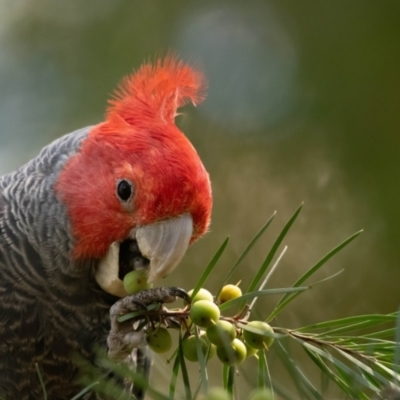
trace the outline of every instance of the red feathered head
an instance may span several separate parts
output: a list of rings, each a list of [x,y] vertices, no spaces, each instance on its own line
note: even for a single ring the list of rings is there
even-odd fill
[[[84,257],[103,257],[112,242],[122,241],[136,229],[186,215],[192,219],[190,242],[194,241],[207,231],[210,221],[212,201],[209,177],[197,153],[189,141],[175,124],[177,109],[190,101],[195,105],[203,101],[205,84],[202,74],[171,55],[152,64],[144,64],[138,71],[123,79],[107,110],[105,122],[93,127],[82,144],[79,152],[68,161],[57,182],[56,189],[66,208],[70,219],[75,242],[73,256],[77,258]]]

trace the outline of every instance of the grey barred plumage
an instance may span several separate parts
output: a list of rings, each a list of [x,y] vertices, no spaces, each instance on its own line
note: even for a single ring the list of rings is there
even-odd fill
[[[80,389],[77,381],[79,369],[72,357],[77,355],[87,361],[81,365],[95,364],[94,344],[108,350],[109,357],[125,356],[123,362],[135,361],[142,364],[137,370],[147,371],[149,364],[145,354],[130,325],[115,323],[115,315],[111,331],[110,306],[115,313],[129,308],[129,302],[168,301],[186,294],[177,288],[150,290],[142,295],[128,298],[122,280],[130,268],[147,269],[150,283],[171,273],[180,262],[189,245],[206,233],[210,223],[212,200],[209,176],[193,146],[175,124],[176,110],[190,100],[196,105],[202,100],[204,84],[202,74],[170,55],[152,65],[147,63],[123,82],[116,96],[111,100],[104,122],[65,136],[43,149],[40,155],[15,172],[0,178],[0,396],[7,400],[31,400],[44,398],[35,363],[39,367],[49,400],[64,400],[73,397]],[[144,395],[141,390],[135,390],[138,399]],[[125,181],[123,193],[117,188]],[[88,393],[86,400],[97,398]]]
[[[71,362],[71,352],[76,352],[86,358],[92,357],[92,344],[97,343],[105,346],[109,325],[109,307],[116,299],[100,290],[93,280],[94,260],[88,260],[74,264],[68,256],[73,243],[64,207],[58,200],[53,189],[54,183],[67,160],[78,151],[89,130],[86,128],[63,137],[42,150],[39,156],[15,172],[0,178],[0,396],[8,400],[43,399],[43,393],[35,366],[37,362],[42,374],[49,400],[69,399],[80,390],[75,382],[78,368]]]

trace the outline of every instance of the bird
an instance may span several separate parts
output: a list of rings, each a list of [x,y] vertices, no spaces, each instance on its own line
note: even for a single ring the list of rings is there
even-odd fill
[[[105,350],[109,357],[120,361],[143,357],[143,353],[132,354],[143,339],[118,328],[115,315],[142,302],[158,300],[168,302],[185,293],[176,288],[152,288],[132,296],[127,295],[122,281],[125,274],[136,267],[148,269],[148,282],[154,282],[170,274],[180,262],[188,247],[208,231],[211,217],[212,199],[210,177],[194,147],[175,123],[178,109],[190,102],[196,106],[204,100],[207,85],[202,72],[170,53],[143,65],[123,79],[109,100],[103,121],[62,136],[42,149],[38,155],[15,171],[0,177],[0,398],[7,400],[24,400],[43,399],[44,390],[49,400],[68,400],[82,390],[82,376],[86,373],[75,359],[80,358],[96,368],[96,347]],[[100,398],[88,393],[85,399]]]

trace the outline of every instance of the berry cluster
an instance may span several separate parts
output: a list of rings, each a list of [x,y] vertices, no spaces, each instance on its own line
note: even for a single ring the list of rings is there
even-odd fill
[[[220,361],[225,364],[231,366],[239,364],[249,357],[256,354],[259,349],[267,349],[272,345],[274,338],[268,335],[273,333],[273,329],[267,323],[260,321],[253,321],[249,322],[233,318],[222,317],[218,306],[215,302],[212,295],[208,290],[201,288],[192,299],[187,326],[187,336],[184,340],[182,345],[185,358],[190,361],[198,361],[198,356],[196,346],[196,335],[193,333],[195,329],[199,329],[199,338],[204,357],[210,358],[216,353]],[[227,285],[222,288],[217,300],[218,304],[240,297],[242,294],[240,288],[235,285]],[[237,323],[247,323],[247,326],[255,329],[250,330],[238,328]],[[191,291],[187,294],[191,295],[193,291]]]
[[[193,290],[188,292],[192,304],[185,304],[185,308],[163,314],[159,312],[152,315],[148,314],[147,317],[150,322],[147,329],[147,343],[152,350],[158,353],[168,352],[173,344],[170,332],[167,328],[172,326],[180,328],[183,332],[182,350],[185,358],[189,361],[198,362],[199,358],[197,343],[199,341],[203,356],[208,360],[216,354],[220,361],[226,365],[233,366],[243,362],[246,358],[254,355],[261,349],[268,349],[274,341],[272,328],[264,321],[248,321],[239,317],[226,317],[222,316],[218,305],[237,298],[242,295],[241,289],[236,285],[229,284],[222,288],[216,300],[208,290],[201,287],[193,297]],[[138,270],[128,273],[125,277],[123,283],[128,294],[135,294],[151,287],[147,282],[147,274],[145,270]]]

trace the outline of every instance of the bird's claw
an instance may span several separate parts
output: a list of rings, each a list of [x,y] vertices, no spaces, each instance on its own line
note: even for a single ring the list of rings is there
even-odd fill
[[[154,303],[172,303],[179,297],[190,303],[190,296],[183,289],[176,287],[159,287],[141,291],[134,295],[127,296],[119,300],[112,306],[110,310],[111,328],[107,340],[109,357],[118,360],[123,360],[129,356],[134,348],[144,347],[146,344],[146,337],[144,330],[134,331],[131,319],[120,323],[117,319],[127,313],[140,310],[147,312],[147,306]]]
[[[125,297],[126,301],[129,302],[129,299],[134,299],[139,301],[147,305],[154,303],[171,303],[175,301],[177,297],[181,298],[186,301],[191,302],[190,297],[185,290],[177,287],[159,287],[155,288],[144,290],[134,295]]]
[[[167,291],[169,296],[173,296],[174,298],[173,302],[177,297],[178,297],[182,299],[188,303],[191,303],[191,299],[187,292],[183,289],[178,287],[164,287],[166,288],[161,288]]]

